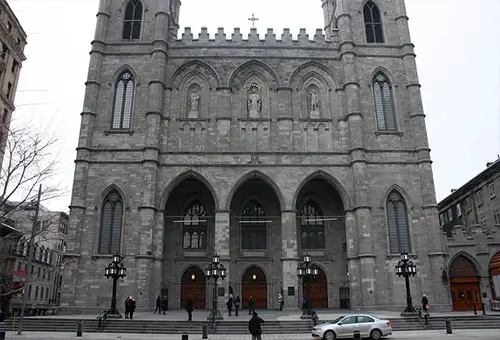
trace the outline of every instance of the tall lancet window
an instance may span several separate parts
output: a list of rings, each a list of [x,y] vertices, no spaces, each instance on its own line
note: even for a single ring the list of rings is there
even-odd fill
[[[129,1],[126,7],[125,14],[123,30],[123,39],[131,41],[132,40],[136,40],[140,38],[143,8],[142,4],[140,0],[129,0]]]
[[[386,207],[390,253],[393,254],[398,254],[405,251],[407,252],[411,252],[410,232],[409,233],[408,213],[407,206],[405,201],[401,194],[394,189],[389,195],[387,199]]]
[[[387,76],[380,72],[375,75],[373,82],[373,86],[375,105],[377,124],[378,131],[397,131],[393,95],[393,90],[390,82]]]
[[[124,71],[120,76],[116,84],[114,102],[112,124],[112,129],[130,129],[131,125],[132,112],[134,100],[134,96],[135,84],[133,75],[128,71]]]
[[[107,194],[104,200],[102,208],[101,226],[98,253],[103,254],[119,254],[120,250],[122,227],[123,205],[122,199],[117,191],[114,190]]]
[[[363,12],[365,25],[366,38],[368,43],[383,43],[384,39],[382,27],[382,23],[380,11],[376,4],[372,1],[369,1],[365,4]]]

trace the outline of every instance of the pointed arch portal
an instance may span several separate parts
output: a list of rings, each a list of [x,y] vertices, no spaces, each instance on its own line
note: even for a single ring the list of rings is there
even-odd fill
[[[256,266],[252,266],[244,272],[242,279],[242,308],[248,308],[248,304],[250,297],[253,297],[255,301],[255,309],[267,309],[267,278],[263,270]]]
[[[455,311],[460,311],[473,310],[475,305],[476,310],[480,310],[482,306],[482,301],[480,285],[480,276],[475,265],[469,258],[462,254],[459,254],[451,263],[449,271],[450,283],[450,291],[452,299],[453,309]]]
[[[206,306],[206,279],[204,273],[199,267],[193,266],[186,269],[183,274],[181,280],[181,299],[180,304],[181,308],[184,308],[189,298],[193,299],[194,309],[204,309]]]

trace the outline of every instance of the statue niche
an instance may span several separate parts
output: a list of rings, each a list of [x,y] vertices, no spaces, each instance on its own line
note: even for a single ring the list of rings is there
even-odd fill
[[[309,115],[309,118],[320,118],[321,116],[320,105],[320,97],[321,93],[319,88],[315,85],[311,85],[307,87],[306,99],[307,97],[307,111]]]
[[[192,84],[189,88],[187,92],[187,118],[199,118],[200,107],[201,97],[201,87],[197,84]]]
[[[260,93],[261,91],[260,86],[254,83],[253,83],[248,87],[247,92],[247,104],[248,114],[249,118],[259,118],[261,117],[262,105],[262,101]]]

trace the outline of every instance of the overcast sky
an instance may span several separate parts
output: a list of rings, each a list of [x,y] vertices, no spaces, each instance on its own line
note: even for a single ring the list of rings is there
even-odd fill
[[[486,162],[495,160],[500,152],[500,23],[498,19],[500,0],[406,0],[412,38],[415,48],[434,167],[434,175],[438,201],[450,194],[450,189],[459,187],[485,168]],[[28,59],[23,65],[16,101],[17,109],[15,114],[19,122],[25,119],[55,131],[61,139],[57,150],[60,160],[60,177],[67,189],[71,189],[75,157],[89,57],[90,43],[94,35],[98,0],[8,0],[28,35],[28,43],[25,52]],[[213,35],[218,27],[225,27],[227,33],[231,33],[233,27],[240,27],[243,33],[248,32],[251,24],[247,19],[254,13],[260,19],[255,24],[262,36],[268,28],[274,28],[278,36],[284,27],[290,28],[295,36],[302,26],[312,35],[315,29],[323,27],[323,17],[320,0],[254,0],[250,1],[228,0],[183,0],[180,17],[180,27],[190,26],[195,34],[205,25]],[[49,203],[48,207],[55,210],[66,210],[71,198],[69,194]]]

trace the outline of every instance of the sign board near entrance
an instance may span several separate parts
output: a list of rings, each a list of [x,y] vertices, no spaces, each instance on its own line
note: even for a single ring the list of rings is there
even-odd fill
[[[295,290],[293,286],[292,287],[288,287],[288,296],[294,296],[295,294]]]
[[[218,296],[220,297],[224,297],[225,295],[225,288],[223,287],[219,287],[218,290]]]

